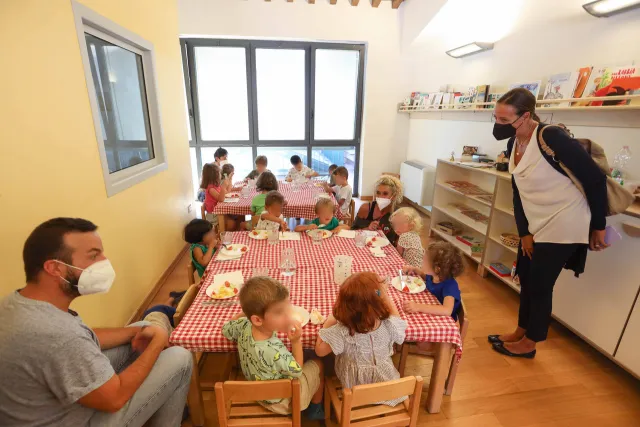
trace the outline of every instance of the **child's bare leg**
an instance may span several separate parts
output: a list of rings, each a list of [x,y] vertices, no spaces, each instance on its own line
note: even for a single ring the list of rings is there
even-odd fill
[[[172,306],[176,298],[170,297],[163,303],[163,305]]]
[[[314,363],[315,363],[319,366],[320,384],[318,389],[311,399],[311,403],[318,404],[322,402],[324,389],[324,366],[322,360],[318,358],[319,359],[313,359]]]

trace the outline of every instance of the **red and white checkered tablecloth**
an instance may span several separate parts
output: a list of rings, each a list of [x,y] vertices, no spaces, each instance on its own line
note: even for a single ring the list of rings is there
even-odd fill
[[[281,182],[278,183],[279,187],[279,191],[284,197],[287,202],[283,209],[283,216],[290,218],[297,218],[312,219],[316,218],[315,210],[316,198],[318,194],[327,194],[321,187],[315,186],[313,182],[298,184],[295,192],[291,183]],[[249,195],[245,198],[240,197],[238,202],[229,203],[219,202],[212,212],[217,215],[251,215],[251,200],[258,194],[255,188],[249,190]],[[335,197],[331,195],[332,200],[336,208],[336,217],[341,218],[340,211],[336,202]]]
[[[382,276],[395,277],[404,263],[402,259],[390,244],[385,248],[386,258],[374,258],[366,248],[356,248],[354,240],[334,237],[325,240],[321,246],[315,246],[306,235],[299,241],[286,241],[270,247],[266,241],[256,241],[248,238],[244,232],[233,233],[235,243],[248,243],[249,250],[240,261],[209,262],[201,290],[180,323],[171,336],[171,342],[193,351],[216,352],[236,351],[236,345],[224,337],[221,332],[223,324],[241,310],[237,297],[227,300],[238,303],[230,306],[214,305],[202,305],[203,301],[211,300],[204,291],[213,281],[214,275],[239,270],[247,281],[252,275],[252,268],[257,266],[268,267],[270,276],[276,278],[289,288],[291,302],[310,311],[315,307],[325,316],[330,315],[340,287],[333,282],[333,255],[345,254],[353,257],[352,272],[373,271]],[[439,304],[436,298],[428,292],[416,294],[405,294],[390,288],[389,292],[401,315],[408,323],[405,341],[410,342],[450,342],[456,346],[456,357],[461,358],[462,344],[458,326],[450,316],[436,316],[419,313],[407,314],[402,309],[403,301],[407,299],[426,304]],[[296,251],[297,269],[295,275],[288,277],[282,276],[278,267],[281,249],[292,246]],[[309,323],[303,328],[302,343],[304,348],[314,349],[318,331],[322,326]],[[290,343],[283,333],[279,338],[290,348]]]

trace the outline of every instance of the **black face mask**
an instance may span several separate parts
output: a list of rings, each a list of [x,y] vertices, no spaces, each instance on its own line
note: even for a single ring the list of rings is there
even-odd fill
[[[504,124],[500,124],[496,122],[493,129],[493,136],[498,140],[502,140],[510,138],[515,136],[517,129],[512,126],[521,116],[520,116],[511,123]]]

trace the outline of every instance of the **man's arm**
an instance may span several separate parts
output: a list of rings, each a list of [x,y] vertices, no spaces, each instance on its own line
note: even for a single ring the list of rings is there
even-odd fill
[[[139,327],[125,327],[121,328],[102,328],[94,329],[94,332],[98,338],[101,350],[106,350],[125,344],[130,343],[134,336],[143,328]]]
[[[132,364],[119,374],[113,375],[106,383],[82,397],[77,401],[83,406],[102,411],[111,413],[116,412],[121,409],[139,388],[150,372],[160,354],[168,344],[168,335],[163,329],[155,326],[147,326],[141,333],[150,341],[146,348],[142,353]],[[125,329],[139,329],[137,328],[122,328]]]

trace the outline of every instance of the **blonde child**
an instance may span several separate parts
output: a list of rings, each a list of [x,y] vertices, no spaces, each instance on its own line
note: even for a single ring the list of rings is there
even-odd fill
[[[215,254],[218,241],[216,234],[210,222],[200,219],[193,219],[184,227],[184,240],[191,245],[190,248],[191,261],[199,276],[202,277],[207,266]]]
[[[288,231],[288,227],[282,215],[282,209],[285,203],[284,196],[277,191],[271,191],[265,195],[265,207],[260,215],[259,220],[256,226],[256,230],[287,231]]]
[[[338,296],[333,308],[333,315],[329,317],[319,332],[315,350],[318,356],[323,357],[333,352],[336,356],[335,363],[335,371],[345,389],[358,385],[375,383],[398,379],[400,376],[391,359],[394,344],[403,344],[407,323],[399,317],[398,311],[388,295],[385,281],[371,271],[353,274],[341,285]],[[406,399],[406,396],[392,400],[378,403],[395,406]]]
[[[338,220],[334,215],[334,205],[331,199],[323,197],[318,199],[315,206],[315,212],[317,216],[309,225],[299,225],[294,228],[296,232],[318,229],[337,232],[343,229],[349,229],[349,225],[340,225]]]
[[[265,201],[267,193],[278,190],[278,182],[274,174],[268,171],[264,171],[259,177],[256,183],[256,190],[260,193],[252,199],[251,206],[251,211],[254,216],[260,216],[265,208]]]
[[[437,298],[441,305],[420,304],[413,301],[405,300],[403,308],[405,312],[410,313],[418,312],[444,316],[450,316],[457,321],[457,315],[461,302],[461,296],[459,287],[455,278],[461,274],[464,268],[462,256],[459,250],[451,243],[445,241],[432,243],[428,246],[421,269],[411,266],[405,266],[403,269],[405,273],[418,275],[425,280],[427,290]]]
[[[392,214],[390,218],[391,224],[395,232],[399,236],[397,244],[397,250],[404,259],[406,263],[414,267],[419,268],[423,265],[424,250],[421,243],[420,232],[422,228],[422,219],[418,212],[413,208],[405,207],[399,209]]]
[[[255,160],[255,169],[248,174],[245,180],[256,179],[264,172],[268,171],[267,167],[268,163],[267,157],[263,155],[258,155]]]
[[[340,207],[341,212],[344,217],[348,216],[352,195],[352,188],[348,183],[349,171],[343,166],[341,166],[336,168],[332,175],[335,182],[335,186],[330,186],[330,184],[324,184],[325,191],[330,194],[334,194],[337,202]]]
[[[291,318],[291,307],[288,289],[278,282],[268,277],[255,277],[248,280],[242,287],[239,293],[239,298],[242,312],[235,316],[223,326],[222,331],[226,338],[237,342],[241,369],[247,381],[260,381],[298,378],[300,383],[301,397],[301,408],[306,410],[306,417],[312,420],[325,419],[322,404],[324,375],[322,361],[318,359],[304,362],[300,323]],[[259,402],[262,406],[275,413],[288,414],[292,412],[290,398]],[[277,331],[285,333],[291,342],[291,353],[276,335]]]

